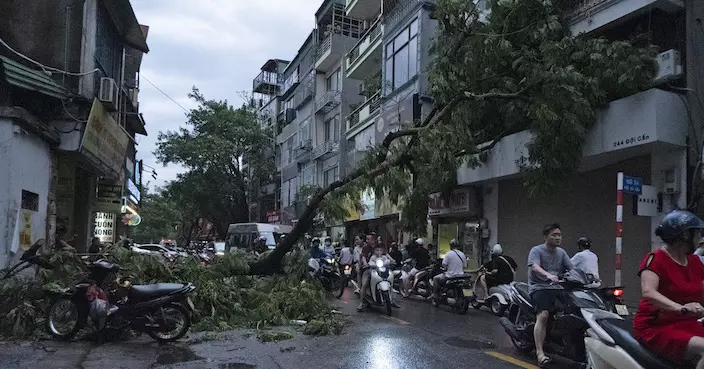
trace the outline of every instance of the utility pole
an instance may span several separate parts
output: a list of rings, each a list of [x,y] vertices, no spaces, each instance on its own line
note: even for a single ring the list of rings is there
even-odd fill
[[[700,161],[704,161],[702,146],[704,134],[704,1],[698,0],[685,0],[686,22],[686,67],[687,89],[687,105],[694,134],[690,141],[689,163],[690,167]],[[701,177],[692,179],[700,182],[699,188],[704,180],[701,172],[693,174]],[[699,214],[699,204],[695,204]],[[696,196],[696,193],[690,193],[689,196]]]

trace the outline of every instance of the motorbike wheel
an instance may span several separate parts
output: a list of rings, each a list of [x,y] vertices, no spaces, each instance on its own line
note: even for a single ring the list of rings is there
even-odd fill
[[[390,316],[392,315],[392,307],[391,302],[390,295],[388,291],[384,291],[386,292],[382,292],[382,296],[386,309],[387,315]]]
[[[191,319],[186,309],[180,305],[176,304],[170,304],[160,308],[155,313],[157,321],[160,321],[162,325],[166,319],[173,317],[177,317],[182,321],[182,325],[168,332],[161,332],[149,329],[145,331],[150,337],[159,342],[173,342],[183,337],[188,331],[191,325]]]
[[[62,298],[52,303],[47,316],[47,329],[54,339],[67,341],[73,339],[80,330],[85,326],[87,318],[80,310],[74,302],[67,298]],[[63,318],[69,318],[73,320],[66,328],[59,322]]]
[[[493,314],[497,316],[503,316],[505,312],[506,308],[505,306],[501,304],[499,300],[496,298],[491,298],[488,304]]]
[[[341,298],[344,293],[346,287],[348,283],[348,281],[347,277],[343,276],[341,276],[339,280],[339,290],[336,295],[337,299]]]
[[[478,302],[478,301],[475,297],[471,303],[471,305],[473,308],[478,310],[479,309],[482,307],[482,304]]]

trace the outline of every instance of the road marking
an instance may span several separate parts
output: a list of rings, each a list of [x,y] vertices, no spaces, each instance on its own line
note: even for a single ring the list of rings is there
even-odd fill
[[[411,323],[394,317],[383,315],[379,315],[382,317],[386,319],[391,320],[397,323],[404,325],[410,325]]]
[[[486,352],[486,354],[496,358],[526,369],[539,369],[539,367],[507,355],[506,355],[496,352],[490,351],[492,352]]]

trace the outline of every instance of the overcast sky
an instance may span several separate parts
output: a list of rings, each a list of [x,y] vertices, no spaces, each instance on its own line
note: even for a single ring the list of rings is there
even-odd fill
[[[251,91],[253,78],[258,75],[260,67],[270,58],[291,60],[315,25],[314,15],[323,0],[131,0],[138,22],[150,26],[147,42],[151,51],[144,57],[141,68],[142,80],[140,86],[140,111],[144,114],[148,136],[138,138],[138,159],[144,159],[145,164],[156,168],[157,180],[153,180],[145,167],[144,182],[151,181],[150,187],[175,179],[177,173],[184,170],[178,166],[171,165],[165,168],[156,163],[153,153],[159,131],[175,130],[186,122],[185,112],[175,103],[166,97],[144,79],[148,79],[186,109],[194,106],[187,96],[193,86],[197,86],[206,98],[225,99],[238,107],[242,102],[238,91]]]

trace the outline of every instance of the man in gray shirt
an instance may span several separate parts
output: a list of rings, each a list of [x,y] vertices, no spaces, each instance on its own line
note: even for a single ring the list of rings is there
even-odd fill
[[[572,269],[573,266],[565,250],[559,247],[562,241],[562,235],[559,223],[554,223],[544,227],[543,232],[545,243],[532,248],[528,257],[528,275],[530,296],[536,311],[536,324],[534,330],[534,337],[538,362],[542,368],[552,360],[545,355],[543,347],[546,334],[546,327],[549,316],[555,309],[555,301],[562,298],[561,291],[562,287],[557,283],[561,274]]]

